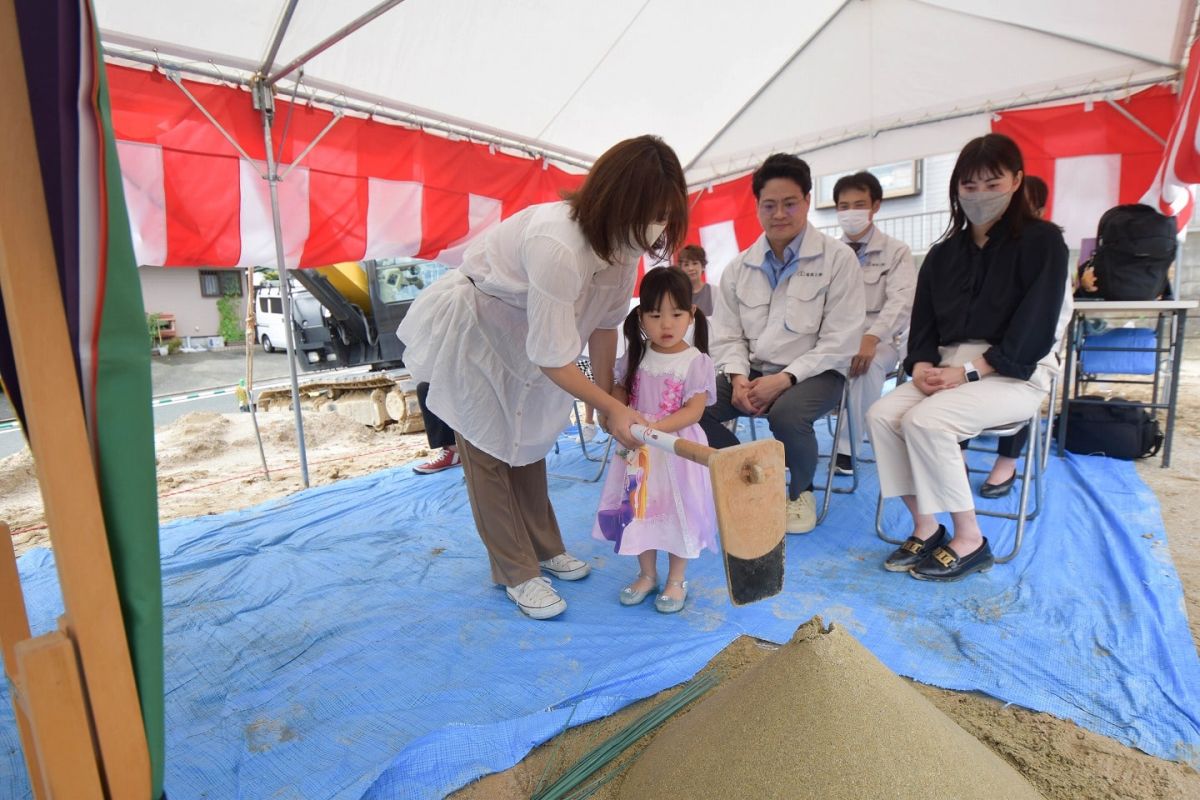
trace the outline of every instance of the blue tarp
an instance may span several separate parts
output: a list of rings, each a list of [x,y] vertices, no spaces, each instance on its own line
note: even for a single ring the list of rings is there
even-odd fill
[[[552,480],[552,495],[569,548],[594,564],[589,579],[559,586],[570,608],[554,622],[530,622],[492,585],[458,470],[422,477],[402,467],[304,492],[245,511],[176,522],[162,529],[166,651],[167,792],[173,798],[438,798],[484,773],[506,768],[563,728],[605,715],[688,678],[741,633],[780,643],[813,614],[842,624],[893,670],[929,684],[988,693],[1002,700],[1064,717],[1152,754],[1200,766],[1200,669],[1155,498],[1127,462],[1072,455],[1051,461],[1045,511],[1031,526],[1023,552],[1014,562],[956,584],[934,585],[884,571],[879,564],[890,549],[872,532],[877,482],[867,465],[857,495],[835,495],[831,516],[814,534],[788,538],[786,593],[737,610],[726,601],[720,559],[708,553],[691,566],[689,606],[674,617],[616,604],[617,591],[636,573],[636,563],[588,537],[600,485]],[[60,609],[52,554],[37,549],[19,561],[35,633],[50,630]],[[0,797],[30,796],[7,691],[0,700]],[[577,447],[551,460],[553,472],[588,473]],[[984,520],[985,532],[1002,549],[1011,538],[1012,523]],[[888,518],[899,524],[902,509],[889,505]]]

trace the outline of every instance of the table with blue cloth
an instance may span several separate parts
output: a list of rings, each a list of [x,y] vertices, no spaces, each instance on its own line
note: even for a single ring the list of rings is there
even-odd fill
[[[1156,415],[1160,412],[1166,413],[1165,435],[1161,452],[1162,467],[1169,467],[1187,314],[1188,310],[1197,308],[1199,302],[1192,300],[1127,301],[1086,301],[1077,301],[1066,334],[1067,347],[1062,408],[1057,434],[1059,455],[1065,451],[1070,407],[1076,404],[1093,404],[1124,405],[1145,409]],[[1117,383],[1140,383],[1152,386],[1151,401],[1107,400],[1083,397],[1084,387],[1090,382],[1102,379],[1096,376],[1109,374],[1151,374],[1153,379],[1145,381],[1103,379]],[[1135,335],[1140,329],[1119,328],[1099,336],[1087,334],[1088,322],[1113,314],[1157,317],[1156,328],[1144,338]]]

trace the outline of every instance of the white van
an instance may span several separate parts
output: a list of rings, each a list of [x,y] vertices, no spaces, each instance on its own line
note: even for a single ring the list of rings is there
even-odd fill
[[[264,283],[256,288],[256,316],[255,339],[268,354],[279,348],[284,348],[286,340],[286,332],[282,304],[282,298],[278,284],[270,284]]]

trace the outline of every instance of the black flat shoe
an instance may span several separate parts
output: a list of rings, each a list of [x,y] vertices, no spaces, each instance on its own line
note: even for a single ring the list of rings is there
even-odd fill
[[[985,536],[982,545],[971,553],[960,557],[951,548],[944,546],[939,547],[909,572],[912,577],[920,580],[950,582],[959,580],[975,572],[986,572],[994,565],[995,560]]]
[[[936,548],[942,545],[946,541],[947,531],[943,525],[939,525],[937,532],[927,540],[923,541],[914,536],[910,537],[886,559],[883,566],[886,570],[896,572],[907,572],[922,561]]]
[[[981,497],[989,499],[996,499],[1004,497],[1010,493],[1014,486],[1017,475],[1015,469],[1010,478],[999,484],[993,484],[986,482],[980,488],[979,493]]]

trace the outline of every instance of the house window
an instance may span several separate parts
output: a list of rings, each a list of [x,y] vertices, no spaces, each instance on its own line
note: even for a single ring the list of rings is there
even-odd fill
[[[201,293],[202,297],[219,297],[227,295],[242,296],[242,283],[240,271],[235,270],[223,271],[203,270],[199,272]]]

